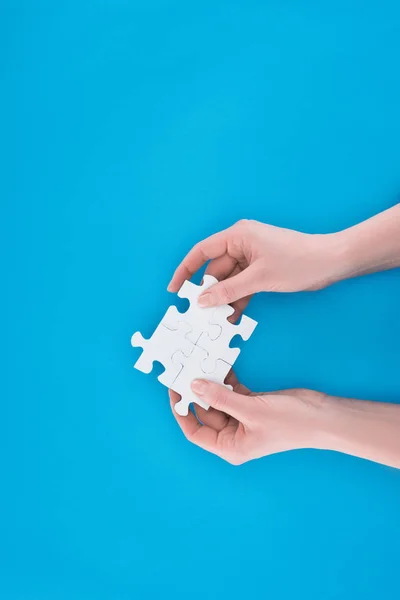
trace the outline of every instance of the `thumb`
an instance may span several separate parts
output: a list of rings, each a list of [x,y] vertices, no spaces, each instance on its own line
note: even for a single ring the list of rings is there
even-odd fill
[[[191,387],[193,392],[213,408],[219,411],[224,412],[242,422],[246,419],[246,415],[251,399],[235,392],[224,386],[210,381],[200,379],[196,379],[192,383]]]
[[[224,304],[228,304],[257,292],[261,290],[260,283],[258,275],[258,271],[255,265],[251,265],[236,275],[220,282],[207,289],[204,293],[199,296],[198,303],[200,307],[204,307],[219,306]]]

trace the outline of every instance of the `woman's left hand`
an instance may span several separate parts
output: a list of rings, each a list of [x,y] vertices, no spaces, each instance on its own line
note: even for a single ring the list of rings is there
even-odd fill
[[[328,397],[324,394],[315,391],[300,389],[293,389],[270,393],[253,394],[239,382],[232,371],[226,381],[233,386],[233,392],[223,386],[203,380],[195,380],[192,384],[193,392],[211,406],[208,411],[196,405],[195,409],[197,417],[191,412],[187,416],[181,417],[173,410],[174,416],[187,439],[202,448],[219,456],[233,465],[239,465],[252,459],[288,450],[303,448],[320,447],[318,437],[321,430],[321,408]],[[179,399],[179,395],[169,390],[172,408]]]

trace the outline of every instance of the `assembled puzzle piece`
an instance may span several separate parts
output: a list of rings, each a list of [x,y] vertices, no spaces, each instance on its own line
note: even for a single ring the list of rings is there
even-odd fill
[[[185,352],[181,350],[175,350],[170,359],[172,363],[173,367],[167,369],[162,373],[158,376],[158,381],[167,387],[171,389],[172,384],[176,379],[183,368],[185,363],[186,358],[187,358],[196,350],[196,346],[190,342],[185,347]],[[185,342],[188,342],[187,338]]]
[[[157,379],[168,387],[178,375],[183,365],[172,361],[172,356],[176,350],[180,350],[184,355],[189,355],[195,346],[185,337],[191,330],[190,324],[179,322],[177,329],[172,330],[163,325],[163,319],[150,338],[146,339],[138,332],[134,333],[131,339],[132,347],[143,347],[143,352],[135,364],[135,368],[145,373],[150,373],[153,367],[153,362],[158,361],[165,367],[165,371]],[[168,321],[170,309],[168,309],[166,315]]]
[[[198,339],[197,344],[208,352],[209,356],[207,360],[207,372],[213,372],[216,359],[220,358],[229,364],[233,365],[240,353],[240,348],[234,347],[230,347],[230,342],[235,335],[240,335],[245,341],[249,338],[257,324],[257,322],[244,315],[239,324],[233,324],[228,321],[228,317],[235,311],[230,305],[224,305],[217,308],[211,316],[210,322],[219,325],[221,330],[219,335],[216,339],[211,339],[206,331]]]
[[[242,316],[239,323],[233,324],[227,320],[226,315],[225,306],[217,308],[211,318],[211,323],[221,326],[221,334],[213,341],[205,340],[203,335],[199,341],[199,346],[203,342],[203,347],[209,352],[210,356],[214,356],[225,360],[233,365],[240,352],[240,348],[231,348],[229,344],[234,336],[240,335],[244,341],[249,339],[257,325],[256,321],[245,315]]]

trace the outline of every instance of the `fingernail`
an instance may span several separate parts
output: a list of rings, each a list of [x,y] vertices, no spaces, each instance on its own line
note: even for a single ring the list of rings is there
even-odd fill
[[[192,382],[191,387],[194,393],[195,393],[200,396],[205,394],[208,384],[208,382],[204,380],[197,379]]]
[[[171,283],[169,283],[167,287],[167,291],[171,291],[172,289]]]
[[[198,299],[198,305],[201,307],[207,307],[211,305],[211,293],[203,293]]]

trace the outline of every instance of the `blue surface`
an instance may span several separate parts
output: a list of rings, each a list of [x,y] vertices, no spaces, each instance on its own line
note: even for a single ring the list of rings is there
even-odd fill
[[[313,232],[335,231],[395,204],[400,190],[400,5],[398,0],[279,1],[25,1],[0,2],[1,143],[2,349],[1,401],[0,596],[6,600],[174,598],[389,599],[399,598],[400,471],[336,454],[304,451],[283,454],[235,468],[187,443],[170,413],[166,390],[153,378],[131,369],[137,354],[128,343],[134,329],[149,335],[172,299],[165,288],[178,261],[195,242],[243,217]],[[400,272],[395,271],[343,283],[317,294],[273,295],[257,298],[247,312],[261,323],[238,360],[237,371],[245,383],[258,390],[302,385],[341,395],[397,402],[400,398],[399,355]]]

